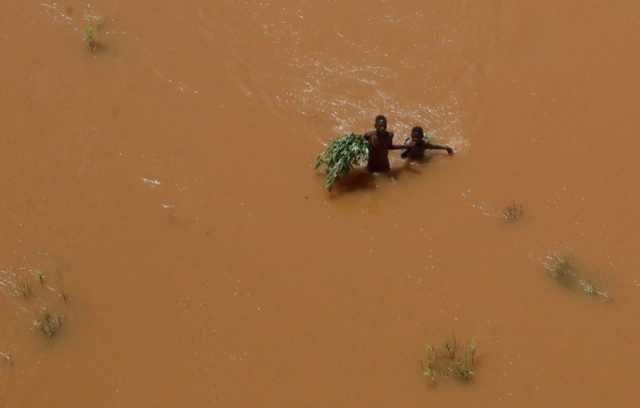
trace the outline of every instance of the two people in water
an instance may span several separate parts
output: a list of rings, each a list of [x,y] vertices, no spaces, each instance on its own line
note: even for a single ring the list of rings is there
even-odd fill
[[[420,127],[413,127],[411,137],[406,139],[404,145],[393,145],[393,132],[387,131],[387,121],[386,117],[382,115],[377,115],[374,125],[375,129],[364,134],[364,138],[368,141],[369,153],[367,168],[369,172],[386,172],[390,171],[390,164],[388,156],[390,150],[405,150],[401,155],[402,158],[418,160],[423,158],[426,150],[446,150],[449,155],[454,155],[453,149],[448,146],[433,144],[424,138],[424,130]]]

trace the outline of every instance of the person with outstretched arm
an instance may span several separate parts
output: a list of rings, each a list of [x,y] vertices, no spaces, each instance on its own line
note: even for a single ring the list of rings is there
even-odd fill
[[[414,127],[412,130],[411,137],[406,139],[403,148],[407,149],[401,154],[401,158],[419,160],[424,158],[424,154],[426,150],[446,150],[449,155],[453,155],[454,151],[451,147],[442,145],[433,144],[424,138],[424,131],[422,127]]]

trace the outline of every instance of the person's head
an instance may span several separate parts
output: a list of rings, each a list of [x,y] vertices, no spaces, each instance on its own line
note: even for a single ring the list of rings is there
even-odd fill
[[[422,127],[417,126],[413,128],[411,134],[411,139],[415,141],[422,140],[424,139],[424,131]]]
[[[375,119],[374,128],[375,126],[376,131],[381,132],[385,131],[387,127],[387,121],[386,117],[382,115],[378,115]]]

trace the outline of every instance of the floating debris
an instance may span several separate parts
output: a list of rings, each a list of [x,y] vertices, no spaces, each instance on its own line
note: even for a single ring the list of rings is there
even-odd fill
[[[8,364],[11,365],[13,365],[13,358],[11,354],[4,352],[0,352],[0,358]]]
[[[152,187],[157,187],[161,185],[161,183],[159,180],[155,179],[151,179],[142,177],[141,179],[144,184],[149,186]]]

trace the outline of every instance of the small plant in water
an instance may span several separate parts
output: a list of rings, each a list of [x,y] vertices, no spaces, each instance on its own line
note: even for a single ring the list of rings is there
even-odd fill
[[[453,334],[451,338],[446,340],[443,345],[443,350],[445,351],[448,358],[453,360],[456,356],[457,350],[457,341],[454,334]]]
[[[52,314],[46,310],[44,310],[39,318],[34,322],[34,326],[47,338],[51,338],[55,336],[61,328],[63,323],[63,317],[59,315]]]
[[[101,26],[103,21],[101,17],[92,15],[87,15],[85,18],[86,24],[83,30],[84,40],[87,45],[88,49],[92,52],[97,51],[101,44],[98,41],[98,31]]]
[[[503,209],[502,213],[502,217],[506,223],[514,223],[518,221],[522,218],[524,214],[524,210],[522,204],[518,203],[517,201],[513,201],[512,203]]]
[[[84,40],[88,47],[91,52],[95,52],[98,48],[97,37],[97,29],[93,24],[88,24],[84,29]]]
[[[464,382],[469,382],[474,378],[477,355],[477,349],[475,343],[472,341],[460,349],[454,335],[439,348],[429,345],[425,346],[425,357],[421,362],[423,375],[431,380],[435,385],[440,377],[452,377]]]
[[[425,348],[425,358],[421,362],[423,375],[431,380],[434,385],[437,381],[438,369],[436,365],[438,360],[437,356],[437,352],[435,348],[428,344]]]
[[[604,301],[609,301],[611,300],[608,294],[608,292],[595,285],[592,281],[587,280],[583,279],[579,279],[578,283],[581,288],[586,295],[593,296],[601,297]]]
[[[36,275],[38,280],[41,285],[44,285],[45,277],[44,273],[40,271],[36,271]]]

